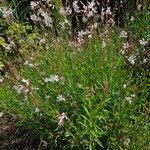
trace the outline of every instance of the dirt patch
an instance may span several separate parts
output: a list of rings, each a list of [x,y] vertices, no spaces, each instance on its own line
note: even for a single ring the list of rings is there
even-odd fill
[[[41,142],[39,138],[40,137],[37,137],[36,133],[35,133],[24,127],[18,127],[14,126],[14,120],[15,122],[17,118],[14,118],[8,115],[4,115],[0,116],[0,149],[3,150],[42,150],[46,148],[41,147]]]

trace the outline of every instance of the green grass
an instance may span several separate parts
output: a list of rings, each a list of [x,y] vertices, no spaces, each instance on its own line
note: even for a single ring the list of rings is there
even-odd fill
[[[147,18],[147,14],[139,14],[139,18],[130,24],[127,24],[125,29],[130,35],[128,42],[133,45],[125,54],[122,54],[122,46],[127,40],[119,37],[119,33],[121,29],[112,28],[107,35],[107,39],[100,31],[99,35],[94,35],[91,39],[87,39],[83,45],[77,47],[70,43],[74,42],[68,35],[68,31],[59,31],[60,34],[56,37],[53,32],[35,28],[32,33],[28,33],[31,27],[17,23],[8,24],[9,27],[5,29],[5,36],[10,38],[15,43],[14,46],[9,52],[5,50],[7,43],[4,36],[2,36],[0,45],[2,49],[0,56],[2,63],[6,66],[8,70],[3,82],[0,85],[0,108],[2,112],[14,116],[18,116],[19,120],[16,125],[24,126],[37,132],[38,136],[43,140],[48,141],[48,149],[66,149],[64,150],[77,149],[97,150],[102,149],[116,150],[125,149],[134,150],[138,149],[140,150],[147,149],[149,142],[150,129],[148,109],[149,86],[148,71],[147,66],[141,61],[148,50],[148,46],[143,47],[138,43],[141,38],[149,39],[149,30],[142,30],[148,27]],[[138,55],[136,63],[132,65],[127,62],[128,56],[135,54]],[[45,82],[45,79],[52,75],[56,75],[55,82]],[[62,120],[62,125],[59,125],[60,118],[63,112],[68,116]],[[60,94],[66,101],[57,101]],[[102,47],[103,40],[107,43],[106,47]],[[39,43],[45,37],[45,43]],[[143,17],[143,21],[139,20]]]
[[[102,38],[96,37],[91,41],[87,43],[83,51],[78,52],[72,47],[67,46],[61,42],[61,46],[53,45],[49,44],[48,50],[45,49],[35,52],[36,58],[32,60],[36,67],[26,66],[22,66],[20,71],[19,80],[16,80],[13,76],[12,83],[5,83],[1,89],[1,106],[3,111],[20,117],[20,123],[38,131],[39,136],[46,140],[47,140],[52,149],[54,149],[59,146],[57,144],[61,143],[64,149],[76,148],[77,149],[98,149],[103,146],[112,149],[118,149],[118,147],[128,147],[136,150],[138,144],[139,149],[143,149],[148,143],[147,130],[149,126],[146,113],[145,112],[147,101],[147,97],[143,95],[138,97],[135,85],[130,84],[132,80],[129,72],[125,69],[124,62],[124,58],[118,50],[121,45],[121,41],[115,33],[110,34],[111,40],[105,49],[101,47]],[[29,84],[28,88],[30,92],[27,94],[17,94],[12,86],[26,84],[21,81],[23,79],[29,79]],[[64,78],[63,81],[60,81],[52,83],[45,83],[44,79],[51,75],[57,75]],[[58,126],[57,121],[57,116],[63,112],[66,112],[68,117],[63,126]],[[63,102],[57,102],[57,96],[62,94],[67,101]],[[133,94],[134,94],[131,105],[125,98],[129,97]],[[122,143],[129,139],[131,141],[128,146]],[[39,108],[40,112],[35,112],[35,108]],[[125,84],[128,86],[125,90],[123,86]],[[44,97],[48,95],[48,100]],[[38,90],[34,90],[34,88],[39,88]]]

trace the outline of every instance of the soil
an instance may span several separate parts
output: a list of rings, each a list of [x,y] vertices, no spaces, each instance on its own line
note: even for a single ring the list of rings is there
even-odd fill
[[[24,127],[17,126],[19,127],[14,126],[14,121],[18,119],[16,118],[14,118],[8,115],[4,115],[0,116],[0,150],[42,150],[46,148],[42,147],[42,143],[39,137],[37,137],[36,133],[34,133],[28,129],[27,129]]]

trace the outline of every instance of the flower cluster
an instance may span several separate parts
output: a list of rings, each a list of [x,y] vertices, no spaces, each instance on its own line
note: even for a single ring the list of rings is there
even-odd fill
[[[32,14],[30,16],[31,20],[32,20],[36,23],[41,23],[41,21],[44,25],[44,26],[52,28],[53,22],[51,15],[51,13],[52,12],[48,11],[53,9],[53,4],[52,6],[51,2],[46,1],[45,4],[46,5],[49,7],[46,9],[45,10],[45,5],[44,7],[42,2],[45,2],[42,0],[41,1],[35,2],[36,1],[31,1],[30,4],[32,12]]]
[[[134,65],[136,60],[136,56],[134,55],[130,55],[128,58],[129,63],[132,65]]]
[[[21,84],[14,86],[13,87],[15,91],[19,94],[23,93],[26,94],[29,92],[29,80],[25,79],[20,80],[22,81],[22,84]]]
[[[66,6],[68,7],[61,7],[59,11],[61,15],[65,16],[66,17],[72,14],[72,10],[70,6]]]
[[[97,22],[93,21],[93,24],[91,20],[94,20],[94,18],[98,12],[98,8],[99,4],[98,4],[97,0],[87,1],[88,2],[75,0],[70,3],[60,8],[60,12],[65,18],[70,15],[73,19],[74,20],[76,20],[76,26],[74,26],[74,30],[75,34],[77,37],[77,41],[79,44],[79,45],[83,44],[83,41],[84,37],[92,37],[92,31],[98,27],[97,24]],[[81,28],[81,24],[83,24],[82,26]]]

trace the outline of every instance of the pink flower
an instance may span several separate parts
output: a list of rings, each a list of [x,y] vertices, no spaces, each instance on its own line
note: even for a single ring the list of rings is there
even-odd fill
[[[122,31],[120,34],[120,37],[125,38],[127,38],[127,32],[126,31]]]
[[[125,50],[130,48],[132,46],[127,42],[125,43],[123,43],[123,49],[125,49]]]
[[[0,78],[0,82],[1,84],[4,80],[4,78]]]
[[[94,9],[95,3],[95,2],[96,1],[92,0],[90,4],[90,1],[88,6],[90,9]]]
[[[78,3],[78,1],[74,1],[73,3],[73,7],[75,12],[78,13],[80,12],[80,9],[77,3]]]
[[[82,30],[80,31],[78,31],[78,37],[83,37],[83,36],[88,34],[86,31]]]
[[[139,40],[140,45],[145,46],[148,44],[148,40],[147,42],[146,40],[142,38],[143,39]]]
[[[38,17],[34,14],[33,14],[31,15],[30,16],[31,20],[36,21],[38,21]]]
[[[67,115],[65,115],[67,114],[63,112],[62,115],[61,113],[57,119],[58,125],[60,126],[64,125],[64,121],[68,119]]]
[[[11,16],[13,13],[11,8],[7,9],[9,10],[4,9],[6,10],[3,10],[3,18],[7,18]]]
[[[111,7],[107,7],[106,12],[105,10],[106,15],[111,15],[112,14],[111,11]]]

